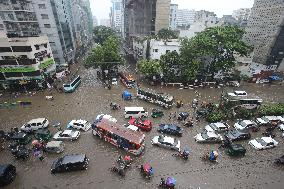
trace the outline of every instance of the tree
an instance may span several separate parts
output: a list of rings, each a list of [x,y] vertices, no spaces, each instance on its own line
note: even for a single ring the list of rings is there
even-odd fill
[[[220,70],[227,71],[232,68],[235,64],[235,59],[234,55],[237,54],[243,56],[247,56],[252,49],[246,43],[242,41],[242,39],[244,32],[243,30],[235,26],[223,26],[219,27],[208,28],[204,31],[197,34],[194,38],[190,39],[184,39],[182,42],[181,52],[181,56],[184,61],[190,62],[193,60],[199,60],[200,62],[199,68],[204,68],[205,71],[209,73],[213,73]]]
[[[148,60],[144,59],[138,62],[138,69],[146,78],[151,80],[152,78],[153,80],[153,76],[155,76],[160,75],[161,71],[161,67],[159,61],[153,60]]]
[[[112,67],[117,65],[118,64],[122,64],[123,62],[123,60],[120,54],[119,53],[119,40],[115,37],[111,36],[106,39],[106,41],[102,44],[104,45],[100,45],[93,49],[92,51],[86,60],[85,65],[86,68],[93,67],[97,68],[99,67],[103,70],[111,69]]]
[[[181,65],[181,63],[179,54],[175,51],[171,51],[173,52],[169,52],[164,55],[161,56],[160,63],[163,75],[164,75],[164,79],[167,81],[176,81],[180,78],[179,77],[181,70],[182,63]]]
[[[164,29],[159,30],[157,36],[159,38],[165,41],[168,41],[170,39],[177,39],[178,37],[176,33],[174,31],[167,29],[164,28]]]
[[[107,37],[114,36],[115,36],[115,31],[108,27],[104,26],[96,26],[94,29],[93,34],[94,32],[94,41],[99,44],[101,45],[109,38]]]

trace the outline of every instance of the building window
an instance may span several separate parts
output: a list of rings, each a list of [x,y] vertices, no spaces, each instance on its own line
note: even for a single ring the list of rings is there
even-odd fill
[[[13,53],[14,52],[32,52],[32,50],[31,46],[12,46]]]
[[[46,43],[42,45],[45,46],[43,47],[47,48],[47,44]]]
[[[47,28],[51,28],[51,25],[49,24],[44,24],[44,27]]]
[[[35,45],[36,50],[39,50],[39,45]]]
[[[49,19],[48,15],[46,14],[41,14],[42,19]]]
[[[153,52],[158,52],[158,49],[153,49]]]
[[[40,10],[41,9],[46,9],[46,8],[45,4],[38,4]]]

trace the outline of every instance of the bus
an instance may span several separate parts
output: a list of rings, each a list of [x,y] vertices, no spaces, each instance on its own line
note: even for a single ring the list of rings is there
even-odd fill
[[[250,95],[244,96],[230,96],[228,95],[225,99],[226,104],[233,108],[240,107],[250,110],[259,108],[261,105],[263,101],[263,100],[258,97]]]
[[[66,84],[63,84],[63,88],[65,93],[69,93],[74,92],[77,87],[78,87],[81,82],[81,79],[79,75],[75,77],[71,80],[72,81]]]
[[[126,87],[129,89],[134,88],[136,86],[134,77],[132,76],[134,75],[124,73],[122,72],[119,73],[120,80],[125,86]]]
[[[125,127],[107,119],[103,118],[101,120],[92,124],[92,131],[93,135],[98,137],[103,140],[110,143],[115,146],[119,148],[121,148],[130,153],[134,155],[138,156],[144,151],[145,147],[145,136],[142,132],[133,131]]]
[[[162,93],[158,93],[151,89],[145,89],[139,88],[137,91],[137,98],[138,98],[145,101],[156,104],[163,107],[167,108],[171,108],[173,104],[174,98],[174,97],[168,94]]]
[[[148,112],[146,111],[145,110],[143,107],[125,107],[125,112],[124,114],[126,119],[129,118],[135,118],[148,117]]]

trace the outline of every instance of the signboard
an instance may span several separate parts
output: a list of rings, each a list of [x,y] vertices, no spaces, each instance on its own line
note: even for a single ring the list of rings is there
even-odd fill
[[[8,68],[0,67],[0,72],[5,73],[20,72],[32,72],[36,71],[34,67],[20,67]]]
[[[41,63],[39,67],[40,69],[44,69],[55,63],[53,59],[51,58],[48,59],[42,63]]]

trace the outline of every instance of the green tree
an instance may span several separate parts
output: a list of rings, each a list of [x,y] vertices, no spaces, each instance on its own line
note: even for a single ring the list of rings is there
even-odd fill
[[[159,30],[157,36],[158,38],[164,40],[164,41],[168,41],[170,39],[177,39],[178,37],[178,36],[174,31],[167,29],[164,28],[164,29]]]
[[[148,60],[144,59],[138,62],[138,69],[145,77],[146,78],[151,80],[152,78],[153,80],[153,76],[156,76],[160,74],[161,72],[161,67],[159,61],[153,60]]]
[[[101,45],[109,38],[107,37],[114,36],[115,36],[116,33],[115,32],[112,28],[104,26],[96,26],[94,29],[93,34],[94,32],[94,41],[99,44]]]
[[[243,30],[235,26],[222,26],[218,27],[209,28],[204,31],[197,34],[194,38],[190,39],[185,39],[182,41],[181,54],[182,59],[187,62],[192,62],[192,60],[200,60],[199,68],[202,69],[202,68],[209,73],[213,73],[219,71],[219,70],[226,71],[234,67],[235,63],[235,59],[234,55],[237,54],[243,56],[247,56],[251,52],[252,48],[242,41],[242,39],[244,32]],[[207,64],[204,64],[205,60],[207,60]]]
[[[171,51],[173,52],[169,52],[164,55],[162,55],[160,59],[160,63],[163,75],[164,75],[164,79],[167,81],[177,81],[179,78],[182,67],[179,54],[175,51]]]

